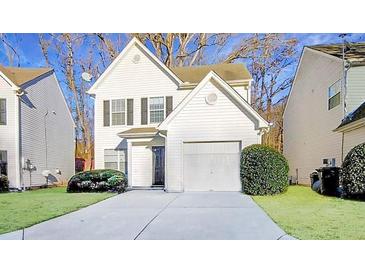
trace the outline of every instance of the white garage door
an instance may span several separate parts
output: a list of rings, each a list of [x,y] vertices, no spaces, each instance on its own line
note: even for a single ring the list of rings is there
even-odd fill
[[[184,164],[183,169],[184,191],[241,191],[240,176],[239,177],[240,161],[240,155],[239,142],[211,142],[207,143],[184,143]]]

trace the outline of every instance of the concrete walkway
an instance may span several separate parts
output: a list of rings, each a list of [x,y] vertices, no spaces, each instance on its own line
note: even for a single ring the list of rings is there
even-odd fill
[[[240,193],[230,192],[206,192],[166,193],[154,190],[146,191],[139,190],[125,193],[72,213],[38,224],[21,231],[0,235],[0,239],[100,239],[221,239],[292,239],[273,222],[260,207],[256,205],[250,197]]]

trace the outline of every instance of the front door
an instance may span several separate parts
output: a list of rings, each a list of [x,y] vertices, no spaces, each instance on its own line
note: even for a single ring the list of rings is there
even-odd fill
[[[164,185],[165,177],[165,147],[159,146],[155,146],[157,147],[152,147],[153,157],[153,173],[154,171],[153,178],[153,185],[162,186]]]

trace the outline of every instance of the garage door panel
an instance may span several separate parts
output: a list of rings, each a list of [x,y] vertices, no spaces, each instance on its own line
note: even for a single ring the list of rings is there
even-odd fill
[[[211,143],[190,143],[184,144],[184,191],[241,191],[241,186],[239,178],[239,142],[227,142],[221,143],[213,142]]]

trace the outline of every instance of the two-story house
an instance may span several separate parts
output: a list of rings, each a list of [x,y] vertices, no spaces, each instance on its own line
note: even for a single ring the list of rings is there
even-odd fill
[[[250,90],[252,78],[243,64],[224,64],[194,67],[168,68],[147,48],[139,41],[134,38],[98,79],[88,92],[95,97],[95,167],[118,169],[128,174],[129,187],[138,188],[160,187],[170,191],[204,191],[209,190],[232,191],[240,191],[240,152],[243,147],[261,142],[261,135],[268,127],[268,123],[250,106]]]
[[[322,166],[341,166],[343,160],[351,148],[358,144],[365,142],[364,112],[365,92],[365,43],[356,43],[347,46],[343,56],[343,45],[339,44],[304,47],[297,70],[284,114],[284,154],[289,162],[290,174],[294,180],[300,183],[309,184],[311,172]]]
[[[74,123],[62,92],[53,70],[48,68],[26,68],[4,67],[0,65],[0,173],[8,176],[10,188],[16,189],[36,187],[62,180],[67,180],[74,172]]]

